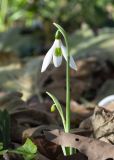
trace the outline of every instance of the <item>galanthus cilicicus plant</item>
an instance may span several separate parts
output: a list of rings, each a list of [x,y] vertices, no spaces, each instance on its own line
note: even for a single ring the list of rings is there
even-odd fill
[[[60,38],[59,31],[57,31],[55,36],[55,40],[52,46],[47,53],[44,59],[42,67],[41,72],[44,72],[46,70],[52,59],[53,57],[53,62],[55,67],[59,67],[61,65],[62,61],[62,56],[64,57],[67,62],[67,52],[66,48],[63,44]],[[76,69],[76,65],[71,55],[70,58],[70,67],[75,70]]]
[[[52,99],[54,103],[51,108],[51,112],[52,111],[56,108],[60,114],[64,129],[65,132],[68,133],[70,132],[70,114],[71,116],[70,109],[70,67],[75,70],[77,70],[77,68],[75,62],[73,58],[70,54],[69,51],[69,47],[68,42],[67,35],[64,29],[58,24],[54,23],[54,24],[57,29],[55,36],[55,40],[52,46],[47,53],[44,58],[42,66],[41,72],[44,72],[46,70],[50,63],[53,58],[54,67],[58,67],[60,66],[62,62],[62,58],[64,57],[66,61],[66,110],[65,117],[61,105],[55,96],[48,92],[46,92]],[[66,147],[65,149],[62,145],[63,154],[67,156],[72,154],[74,153],[72,148]],[[61,40],[61,36],[63,36],[65,43],[65,47],[63,44]]]

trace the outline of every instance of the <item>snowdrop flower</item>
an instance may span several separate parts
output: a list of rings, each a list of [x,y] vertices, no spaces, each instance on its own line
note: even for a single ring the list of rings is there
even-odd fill
[[[59,38],[55,38],[55,40],[52,46],[49,50],[44,58],[42,66],[41,72],[44,72],[46,70],[50,63],[53,58],[53,62],[55,67],[59,67],[61,65],[62,61],[62,56],[64,57],[67,62],[67,52],[65,47],[62,43],[61,39]],[[70,62],[69,60],[70,66],[71,68],[75,70],[77,69],[75,62],[72,56],[70,56]]]

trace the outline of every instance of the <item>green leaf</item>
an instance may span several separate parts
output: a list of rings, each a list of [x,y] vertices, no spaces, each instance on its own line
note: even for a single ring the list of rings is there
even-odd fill
[[[0,155],[2,155],[6,153],[7,152],[9,151],[7,150],[3,150],[4,147],[2,142],[0,142]]]
[[[9,151],[7,150],[2,150],[1,152],[0,150],[0,155],[3,155]]]
[[[65,120],[62,108],[59,102],[55,96],[48,92],[46,92],[50,97],[53,101],[55,105],[55,106],[57,109],[61,117],[64,129],[65,129]]]
[[[27,154],[22,156],[25,158],[23,159],[28,160],[33,160],[35,156],[35,154]]]
[[[0,142],[0,151],[3,150],[3,143]]]
[[[0,142],[3,143],[3,148],[6,149],[7,149],[11,141],[9,140],[11,140],[10,137],[10,116],[7,110],[2,110],[4,111],[0,111]]]
[[[2,155],[8,152],[7,148],[6,150],[3,149],[4,147],[2,142],[0,142],[0,155]]]
[[[26,154],[27,153],[31,154],[35,154],[37,151],[37,147],[28,137],[24,145],[18,148],[17,147],[17,151],[19,151]]]
[[[24,145],[20,147],[15,150],[10,151],[17,154],[22,154],[24,159],[27,160],[31,160],[35,158],[37,150],[37,147],[28,137]]]

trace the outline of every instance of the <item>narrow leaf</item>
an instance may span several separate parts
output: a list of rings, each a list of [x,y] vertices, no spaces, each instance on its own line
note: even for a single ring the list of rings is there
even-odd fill
[[[53,101],[61,117],[64,129],[65,129],[65,120],[62,108],[59,102],[55,96],[48,92],[46,92],[50,97]]]

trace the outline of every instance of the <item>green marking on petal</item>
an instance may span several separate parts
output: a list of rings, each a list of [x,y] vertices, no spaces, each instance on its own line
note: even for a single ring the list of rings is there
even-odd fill
[[[57,56],[58,57],[62,55],[62,51],[61,48],[55,48],[55,54],[54,52],[55,56]]]

